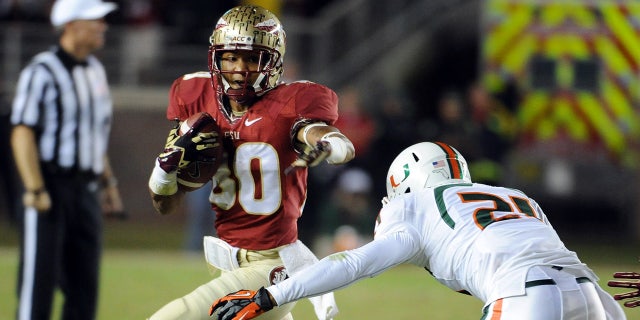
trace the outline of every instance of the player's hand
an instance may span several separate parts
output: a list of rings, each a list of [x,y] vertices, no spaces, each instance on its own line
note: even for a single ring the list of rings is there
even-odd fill
[[[164,149],[157,158],[160,167],[167,173],[172,173],[177,171],[183,161],[184,152],[184,148],[176,145],[176,143],[180,137],[178,134],[179,125],[171,129],[167,137]]]
[[[635,299],[625,302],[624,305],[626,307],[632,308],[640,306],[640,273],[632,272],[617,272],[612,276],[617,279],[632,279],[636,281],[624,280],[626,281],[609,281],[607,285],[611,287],[628,288],[632,288],[636,290],[630,292],[619,294],[615,294],[614,297],[615,300]]]
[[[163,152],[158,157],[158,161],[160,166],[165,172],[170,173],[174,172],[189,165],[191,161],[213,161],[216,159],[210,159],[201,151],[217,147],[219,146],[218,134],[216,132],[202,133],[198,132],[192,128],[181,136],[178,133],[179,126],[177,126],[169,132]]]
[[[319,164],[328,157],[331,153],[331,146],[329,142],[321,140],[319,140],[315,147],[305,146],[305,149],[295,161],[285,170],[285,174],[287,174],[292,170],[299,168],[306,167],[313,167]]]
[[[211,316],[218,311],[217,320],[245,320],[252,319],[274,308],[274,305],[267,290],[262,286],[258,291],[248,290],[241,290],[221,298],[215,301],[210,308],[209,315]]]

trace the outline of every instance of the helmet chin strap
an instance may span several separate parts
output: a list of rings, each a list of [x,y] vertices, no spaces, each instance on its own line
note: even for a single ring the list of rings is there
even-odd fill
[[[259,85],[265,77],[264,73],[260,73],[260,74],[252,86],[248,86],[238,89],[232,89],[229,83],[224,77],[220,77],[222,80],[223,85],[225,94],[232,100],[236,101],[242,105],[251,104],[256,97],[262,95],[264,90]],[[260,94],[256,94],[257,91]]]

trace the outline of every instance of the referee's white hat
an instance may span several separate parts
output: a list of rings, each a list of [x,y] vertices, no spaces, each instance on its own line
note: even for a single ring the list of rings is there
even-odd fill
[[[59,27],[71,21],[78,20],[90,20],[103,18],[109,13],[117,9],[118,5],[111,2],[104,2],[100,0],[57,0],[52,7],[50,19],[53,26],[55,27]]]

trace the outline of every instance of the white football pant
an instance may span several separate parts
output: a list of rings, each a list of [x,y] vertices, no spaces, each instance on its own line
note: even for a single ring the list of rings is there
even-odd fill
[[[536,266],[529,270],[527,277],[526,295],[510,297],[497,300],[485,307],[482,319],[491,320],[623,320],[627,318],[621,308],[613,298],[602,290],[598,285],[587,278],[577,278],[569,273],[549,267]]]

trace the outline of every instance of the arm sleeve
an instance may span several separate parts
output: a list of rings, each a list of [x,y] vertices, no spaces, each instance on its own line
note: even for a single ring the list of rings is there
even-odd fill
[[[381,237],[357,249],[336,253],[326,257],[315,264],[299,272],[294,276],[282,282],[267,288],[276,301],[280,305],[304,298],[324,294],[350,285],[366,277],[373,277],[388,269],[407,261],[416,254],[419,249],[418,239],[409,232],[396,232]]]
[[[301,86],[301,88],[298,92],[295,99],[296,103],[296,112],[302,117],[308,119],[322,120],[324,122],[330,125],[334,125],[338,118],[338,98],[335,92],[327,87],[317,84],[308,82],[310,83],[297,83],[296,85]]]
[[[185,103],[180,95],[182,95],[180,91],[182,82],[182,78],[178,78],[173,82],[171,87],[169,91],[168,100],[167,115],[167,119],[171,120],[178,119],[184,119],[189,116],[184,112],[184,107]]]
[[[211,99],[215,99],[215,93],[211,86],[210,77],[208,73],[200,72],[196,72],[182,76],[173,82],[168,95],[167,120],[182,120],[186,119],[191,115],[205,110],[205,105]]]

